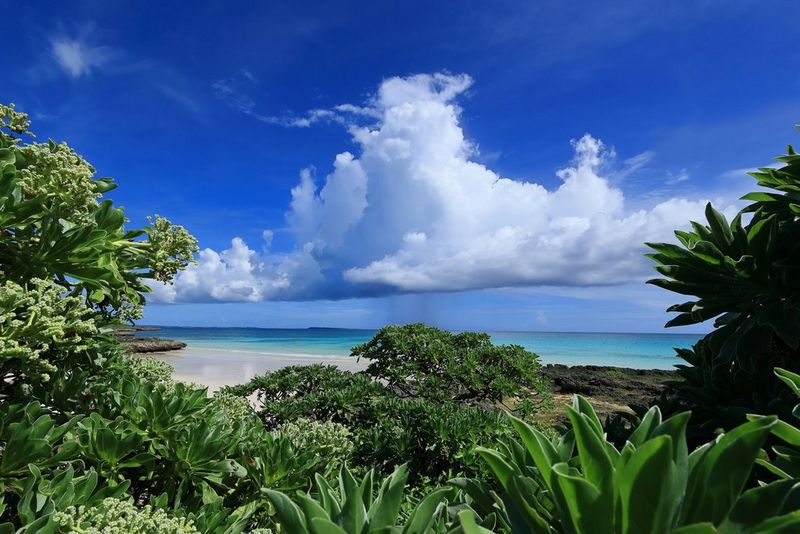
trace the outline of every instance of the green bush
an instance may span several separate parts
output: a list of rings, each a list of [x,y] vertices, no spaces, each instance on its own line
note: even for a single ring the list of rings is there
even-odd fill
[[[185,229],[157,216],[144,229],[126,230],[124,210],[113,206],[111,200],[102,200],[103,195],[116,187],[111,178],[94,178],[94,168],[63,143],[23,143],[19,135],[26,135],[29,123],[27,117],[10,106],[0,106],[0,229],[0,262],[3,280],[10,280],[24,287],[34,278],[53,280],[72,296],[82,296],[89,305],[108,318],[130,313],[130,307],[144,304],[144,294],[151,291],[145,282],[150,278],[168,283],[177,271],[193,261],[193,255],[198,249],[196,241]]]
[[[228,388],[226,392],[244,396],[255,395],[261,406],[259,413],[267,428],[273,429],[300,419],[341,424],[351,433],[354,446],[353,457],[362,469],[374,467],[388,474],[398,464],[407,464],[413,481],[426,478],[441,481],[457,474],[476,475],[483,470],[482,464],[472,450],[477,445],[491,445],[507,435],[510,429],[505,413],[499,410],[448,402],[435,402],[423,398],[409,399],[398,397],[393,391],[363,374],[342,371],[333,366],[312,365],[288,367],[256,377],[249,384]]]
[[[689,365],[678,366],[682,381],[676,384],[675,410],[691,409],[694,434],[701,440],[710,439],[718,428],[730,429],[744,421],[747,413],[775,414],[784,420],[791,420],[792,398],[772,372],[778,366],[794,372],[800,371],[800,213],[800,157],[790,146],[786,155],[776,159],[784,164],[779,168],[764,168],[752,174],[763,189],[742,197],[750,202],[730,223],[709,204],[706,210],[707,224],[692,223],[692,231],[676,231],[681,246],[668,244],[648,244],[656,252],[649,256],[658,263],[656,270],[665,277],[649,283],[695,298],[668,309],[679,314],[666,325],[679,326],[699,323],[716,318],[713,331],[691,349],[677,352]]]
[[[353,347],[352,356],[369,361],[366,374],[408,397],[421,398],[439,402],[448,401],[468,403],[500,403],[516,397],[523,397],[528,404],[537,399],[541,403],[549,397],[547,383],[538,373],[540,366],[538,356],[517,345],[493,345],[488,334],[469,332],[454,334],[425,324],[418,323],[401,326],[394,325],[381,328],[368,343]]]
[[[268,429],[274,429],[282,424],[304,418],[320,421],[330,421],[350,426],[358,421],[373,399],[387,395],[386,388],[361,373],[344,372],[333,366],[315,364],[307,366],[291,366],[256,377],[246,384],[225,388],[221,391],[244,397],[254,395],[256,401],[261,407],[259,414]]]
[[[123,359],[125,365],[129,368],[131,373],[146,381],[169,385],[173,384],[172,375],[174,368],[169,364],[151,356],[130,355],[126,355]]]

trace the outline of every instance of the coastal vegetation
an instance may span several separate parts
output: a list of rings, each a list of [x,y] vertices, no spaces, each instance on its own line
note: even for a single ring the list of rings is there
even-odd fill
[[[675,232],[680,244],[649,244],[655,252],[649,256],[658,264],[656,270],[665,277],[649,282],[692,299],[668,309],[678,314],[666,326],[695,324],[714,319],[714,329],[692,348],[678,350],[678,355],[687,362],[678,368],[682,379],[676,383],[677,394],[669,401],[668,411],[692,410],[690,431],[695,442],[710,440],[718,429],[730,429],[746,420],[747,414],[774,414],[788,421],[795,403],[790,393],[772,371],[777,367],[800,373],[800,157],[790,146],[786,154],[776,159],[784,165],[779,168],[764,168],[751,174],[763,189],[744,196],[750,203],[729,222],[709,204],[706,210],[707,224],[692,223],[692,230]]]
[[[751,203],[730,223],[709,205],[706,224],[693,223],[691,232],[677,231],[681,245],[651,244],[661,278],[652,283],[694,298],[670,309],[680,314],[669,325],[692,324],[716,318],[715,329],[691,350],[678,352],[686,361],[671,394],[641,414],[603,423],[586,400],[577,395],[563,427],[546,424],[540,415],[553,404],[537,356],[517,346],[494,346],[486,334],[453,334],[420,324],[386,327],[352,353],[368,362],[366,371],[353,373],[322,365],[284,368],[209,396],[205,388],[173,381],[168,364],[128,354],[111,329],[139,317],[152,282],[167,283],[193,260],[198,243],[184,228],[156,215],[143,229],[128,230],[124,211],[105,196],[116,187],[112,179],[95,177],[93,167],[64,143],[31,141],[27,116],[10,106],[0,106],[0,429],[0,532],[292,533],[335,534],[377,533],[598,532],[792,532],[800,529],[800,455],[798,350],[800,335],[800,157],[790,149],[779,168],[754,173],[764,190],[744,197]]]

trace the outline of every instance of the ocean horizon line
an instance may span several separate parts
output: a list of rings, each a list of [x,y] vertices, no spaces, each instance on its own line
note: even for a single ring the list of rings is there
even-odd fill
[[[600,330],[592,331],[548,330],[495,330],[466,328],[462,329],[456,329],[442,328],[452,332],[476,332],[504,334],[601,334],[628,335],[654,335],[677,336],[704,336],[706,332],[674,332],[670,331],[658,332],[604,331]],[[320,326],[298,327],[271,327],[249,326],[207,326],[185,325],[138,324],[134,327],[149,328],[176,329],[216,329],[223,330],[228,329],[284,331],[306,331],[313,330],[373,332],[377,332],[382,327],[370,328],[328,327]],[[403,323],[387,323],[385,326]]]

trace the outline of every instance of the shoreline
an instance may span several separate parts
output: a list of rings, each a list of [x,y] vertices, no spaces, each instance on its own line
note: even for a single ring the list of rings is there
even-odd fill
[[[677,377],[676,371],[659,369],[640,369],[612,366],[548,364],[542,366],[542,374],[551,381],[554,406],[553,417],[563,415],[561,406],[571,403],[574,395],[579,394],[590,400],[601,418],[616,411],[630,411],[629,405],[646,405],[668,388],[667,383]],[[224,386],[242,384],[261,374],[294,365],[329,364],[348,371],[359,371],[366,368],[367,363],[348,356],[288,355],[284,354],[231,349],[190,346],[182,349],[165,352],[154,352],[147,354],[173,366],[173,379],[205,386],[212,393]]]
[[[184,349],[166,352],[155,352],[146,354],[174,366],[173,379],[207,386],[211,392],[224,386],[245,383],[256,376],[285,367],[295,365],[309,365],[321,363],[334,365],[344,370],[357,371],[366,368],[366,362],[356,362],[354,358],[348,357],[314,356],[288,356],[279,354],[186,346]],[[227,357],[221,357],[221,353],[227,354]]]

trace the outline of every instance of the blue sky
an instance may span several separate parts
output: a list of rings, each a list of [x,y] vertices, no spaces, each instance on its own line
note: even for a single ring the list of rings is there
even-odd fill
[[[651,273],[641,241],[669,238],[671,229],[699,216],[706,200],[731,214],[751,185],[743,170],[769,164],[786,143],[798,143],[793,124],[800,122],[800,50],[796,25],[800,3],[775,1],[679,2],[194,2],[190,10],[179,2],[35,2],[19,4],[1,37],[5,74],[0,97],[30,113],[38,137],[67,141],[97,167],[99,176],[112,176],[122,185],[113,195],[136,225],[155,212],[190,228],[204,249],[199,264],[169,288],[157,288],[144,322],[179,325],[376,327],[386,322],[424,320],[453,329],[604,331],[659,331],[666,320],[665,306],[682,298],[642,284]]]

